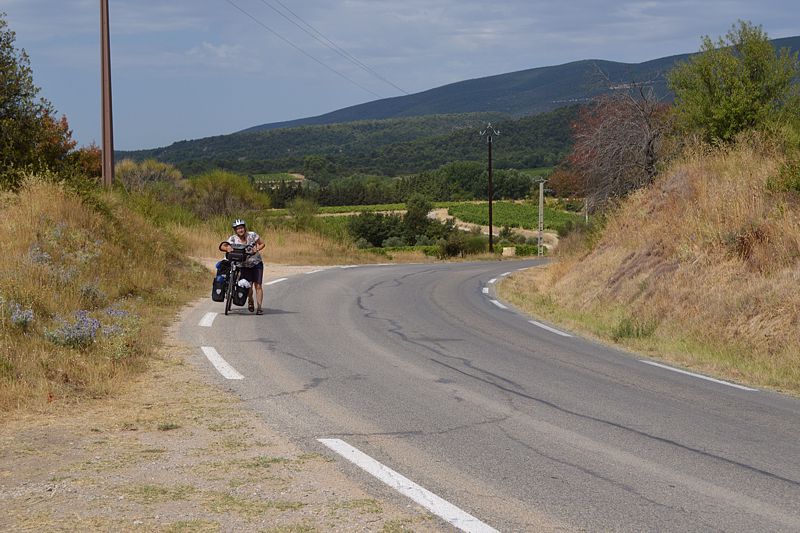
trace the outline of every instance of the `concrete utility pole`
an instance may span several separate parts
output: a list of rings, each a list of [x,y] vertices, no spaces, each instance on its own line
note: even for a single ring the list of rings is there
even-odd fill
[[[539,197],[538,220],[538,256],[540,257],[544,255],[543,237],[544,223],[544,183],[548,180],[542,178],[537,180],[539,185]]]
[[[492,208],[493,199],[492,156],[492,152],[493,136],[499,135],[501,133],[494,129],[490,123],[488,123],[486,128],[480,132],[480,135],[487,138],[488,152],[488,199],[489,235],[489,248],[490,252],[494,252],[493,241],[493,231]]]
[[[112,185],[114,172],[114,154],[113,131],[110,48],[108,0],[100,0],[101,22],[101,93],[102,107],[101,111],[102,123],[102,177],[104,186],[109,189]]]

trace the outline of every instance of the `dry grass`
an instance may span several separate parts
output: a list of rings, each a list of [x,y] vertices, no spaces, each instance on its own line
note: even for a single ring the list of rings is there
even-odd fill
[[[116,196],[108,195],[100,199],[99,208],[90,207],[78,197],[53,184],[32,179],[18,193],[4,195],[0,209],[0,240],[4,252],[0,259],[0,412],[26,407],[43,408],[53,401],[69,401],[75,398],[104,396],[118,389],[131,373],[137,371],[156,346],[166,317],[171,317],[177,305],[185,301],[201,270],[188,264],[181,251],[145,220],[124,207]],[[81,328],[76,312],[86,314]],[[32,320],[21,318],[26,312]]]
[[[523,274],[503,287],[503,293],[510,300],[534,312],[604,338],[695,368],[762,386],[800,393],[800,225],[800,209],[796,193],[768,191],[767,183],[782,163],[779,153],[755,142],[744,142],[734,149],[690,154],[664,174],[653,186],[630,197],[610,219],[601,237],[589,249],[567,242],[560,261],[547,269]]]
[[[263,230],[255,228],[266,245],[261,254],[268,263],[292,265],[328,265],[382,263],[390,260],[394,262],[424,262],[432,260],[420,252],[395,253],[390,258],[358,250],[351,244],[345,244],[312,232],[304,232],[283,228],[271,227]],[[195,226],[171,225],[167,229],[186,245],[187,253],[194,257],[219,257],[218,246],[220,241],[226,239],[231,233],[226,221],[214,221]]]

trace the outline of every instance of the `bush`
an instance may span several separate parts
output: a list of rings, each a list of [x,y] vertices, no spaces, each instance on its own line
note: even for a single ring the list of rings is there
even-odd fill
[[[182,178],[181,172],[171,164],[163,163],[153,159],[149,159],[138,163],[130,159],[125,159],[115,164],[115,173],[116,182],[122,186],[127,192],[144,192],[150,185],[163,182],[173,184],[177,184]]]
[[[251,186],[247,177],[229,172],[216,170],[201,175],[188,181],[188,201],[193,211],[202,218],[207,218],[215,216],[240,216],[246,213],[264,210],[270,207],[269,198],[266,194],[255,191]]]
[[[303,230],[310,229],[314,225],[315,217],[319,209],[317,203],[310,199],[297,197],[290,201],[287,206],[289,214],[293,217],[296,230]]]
[[[406,246],[406,242],[402,238],[393,236],[388,238],[382,242],[382,247],[386,248],[397,247],[401,247]]]
[[[403,221],[401,217],[394,215],[386,215],[379,213],[364,212],[356,216],[351,217],[348,221],[348,230],[350,234],[355,240],[364,239],[370,243],[373,247],[380,247],[389,237],[401,237],[403,233]]]

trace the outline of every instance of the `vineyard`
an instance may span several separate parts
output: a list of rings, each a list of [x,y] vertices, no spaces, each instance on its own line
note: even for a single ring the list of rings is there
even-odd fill
[[[538,229],[538,204],[534,202],[493,202],[493,225],[497,227],[506,226],[514,228]],[[488,202],[480,203],[461,203],[449,206],[448,211],[449,215],[466,222],[483,225],[488,225]],[[577,223],[581,220],[581,215],[545,206],[544,211],[544,227],[551,230],[558,231]]]

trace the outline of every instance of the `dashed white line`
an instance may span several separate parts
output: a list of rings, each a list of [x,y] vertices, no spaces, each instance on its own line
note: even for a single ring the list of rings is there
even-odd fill
[[[572,335],[566,333],[558,330],[547,325],[534,320],[529,320],[529,323],[546,330],[561,336],[566,337],[572,337]]]
[[[208,359],[221,375],[227,379],[238,380],[244,379],[244,376],[238,372],[226,361],[222,357],[216,350],[216,348],[204,346],[201,349]]]
[[[482,293],[485,294],[489,294],[489,288],[487,287],[483,287],[482,289]]]
[[[488,284],[494,284],[497,280],[497,278],[493,278],[488,281]]]
[[[523,271],[524,271],[530,268],[531,267],[525,267],[517,269],[518,272]]]
[[[287,280],[289,278],[285,278],[279,278],[266,283],[264,284],[267,285],[271,285],[279,283]]]
[[[403,494],[460,530],[471,533],[497,533],[497,530],[473,516],[424,488],[345,442],[339,439],[318,439],[318,441],[357,466],[399,492]]]
[[[212,312],[207,312],[202,318],[199,323],[199,326],[204,327],[212,327],[213,322],[218,313]]]
[[[758,389],[751,388],[721,380],[702,375],[676,368],[650,361],[646,360],[640,360],[640,362],[657,367],[701,379],[724,385],[747,391],[758,391]]]
[[[512,272],[508,272],[501,274],[500,277],[505,277],[512,274]]]
[[[325,269],[317,269],[308,272],[305,274],[312,274],[321,272]]]
[[[493,299],[489,300],[496,306],[501,309],[508,309],[507,306],[506,306],[498,301]]]

